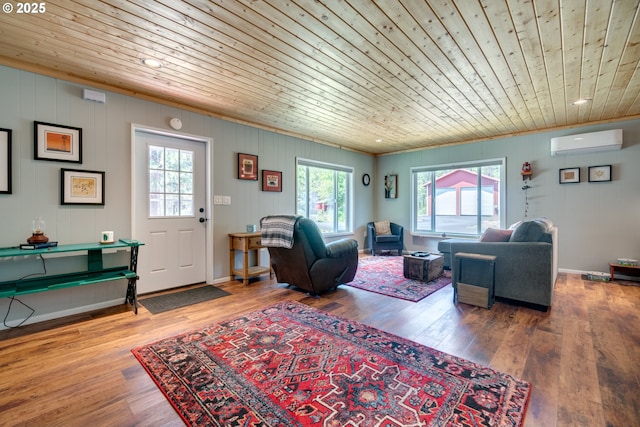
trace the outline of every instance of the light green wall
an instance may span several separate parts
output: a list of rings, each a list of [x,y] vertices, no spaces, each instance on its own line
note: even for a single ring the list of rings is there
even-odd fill
[[[13,195],[0,194],[0,247],[14,246],[24,241],[30,233],[32,217],[40,216],[47,221],[47,236],[62,243],[94,241],[102,230],[114,230],[118,238],[131,236],[131,124],[171,130],[168,124],[170,117],[180,117],[183,123],[182,133],[213,138],[213,194],[231,196],[232,205],[215,205],[211,216],[214,229],[214,280],[226,280],[229,275],[228,232],[244,231],[247,224],[258,224],[260,218],[268,214],[295,213],[295,158],[299,157],[350,166],[355,169],[355,203],[354,222],[357,228],[352,236],[363,246],[364,224],[371,219],[374,193],[372,187],[363,187],[359,178],[365,173],[373,174],[375,157],[340,149],[111,92],[106,92],[107,103],[99,104],[81,99],[84,86],[15,69],[0,66],[0,127],[13,129]],[[120,303],[124,300],[125,283],[83,287],[23,296],[22,300],[37,310],[33,320],[40,320]],[[33,160],[33,124],[34,120],[83,128],[83,164]],[[105,206],[61,206],[59,202],[59,176],[61,168],[106,171]],[[279,170],[283,172],[283,193],[261,192],[260,181],[243,181],[236,179],[236,160],[238,152],[259,155],[259,169]],[[0,279],[18,277],[41,269],[40,261],[33,256],[16,263],[8,260],[0,260]],[[24,310],[15,306],[11,318],[19,319]],[[0,313],[3,317],[9,302],[0,299]],[[47,264],[49,268],[64,268],[51,259]],[[65,265],[79,266],[77,256]],[[143,247],[139,256],[145,256]]]
[[[435,149],[431,149],[379,157],[377,164],[378,176],[396,172],[399,176],[399,198],[395,200],[379,197],[375,199],[375,211],[378,218],[386,218],[404,224],[410,225],[410,169],[415,166],[434,165],[504,157],[507,165],[506,225],[511,224],[524,218],[525,199],[520,172],[522,163],[530,161],[534,174],[530,185],[528,218],[543,217],[551,219],[559,228],[559,268],[565,271],[608,271],[608,261],[617,257],[640,258],[640,119],[622,122],[513,137]],[[550,138],[560,136],[618,128],[623,129],[623,150],[587,154],[567,154],[552,157],[550,153]],[[591,166],[612,164],[613,182],[587,183],[587,168]],[[581,182],[577,184],[559,184],[559,168],[581,167]],[[426,248],[435,251],[439,238],[407,236],[409,249]],[[376,194],[383,194],[383,178],[376,181]]]
[[[0,247],[17,245],[27,237],[33,216],[42,216],[47,222],[47,235],[63,243],[93,241],[102,229],[115,230],[119,238],[131,235],[130,147],[132,123],[169,130],[168,122],[171,117],[181,117],[184,133],[212,138],[214,142],[213,194],[232,196],[231,206],[215,205],[212,217],[214,230],[214,278],[222,281],[229,276],[227,232],[244,231],[246,224],[256,224],[263,215],[294,212],[295,158],[300,157],[355,167],[355,237],[363,249],[365,222],[384,218],[410,225],[409,171],[411,167],[499,157],[507,157],[507,224],[521,219],[524,211],[524,196],[521,188],[520,165],[525,161],[531,162],[534,170],[530,200],[529,217],[546,216],[560,226],[560,268],[577,271],[606,270],[608,260],[619,256],[640,258],[640,189],[639,146],[640,124],[638,120],[565,131],[549,132],[464,145],[385,156],[376,158],[195,113],[107,91],[106,105],[81,100],[84,86],[27,72],[0,66],[0,127],[13,129],[13,195],[0,195]],[[24,296],[23,300],[36,309],[35,321],[120,303],[124,296],[125,284],[97,285]],[[83,164],[75,164],[33,160],[33,120],[79,127],[83,129]],[[72,168],[106,171],[106,203],[105,207],[63,206],[59,204],[59,168]],[[624,128],[624,150],[582,155],[550,157],[548,140],[556,135],[616,128]],[[236,155],[240,152],[259,155],[259,169],[283,170],[283,193],[260,192],[259,182],[236,180]],[[612,164],[614,181],[610,183],[558,185],[558,168],[581,166],[584,177],[588,165]],[[19,277],[38,268],[38,260],[32,257],[23,260],[23,270],[5,261],[0,261],[0,277]],[[383,176],[389,173],[399,174],[399,199],[383,199]],[[438,240],[406,235],[407,249],[435,248]],[[360,179],[365,172],[372,176],[372,185],[364,188]],[[8,305],[7,299],[0,301],[0,314],[4,315]],[[20,309],[16,309],[14,317],[20,319]]]

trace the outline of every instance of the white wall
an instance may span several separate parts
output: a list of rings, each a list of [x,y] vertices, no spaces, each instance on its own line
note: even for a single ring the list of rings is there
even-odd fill
[[[223,280],[229,277],[228,233],[244,231],[247,224],[257,224],[262,216],[278,213],[295,213],[295,157],[300,157],[355,167],[355,229],[354,236],[362,247],[364,226],[372,217],[374,190],[370,187],[363,187],[360,178],[364,173],[373,173],[376,158],[203,115],[107,91],[105,105],[81,99],[84,86],[7,67],[0,66],[0,127],[13,129],[13,194],[0,194],[0,247],[16,246],[30,235],[32,217],[41,216],[47,223],[46,235],[62,244],[95,241],[102,230],[114,230],[117,237],[131,237],[131,211],[130,152],[132,123],[170,130],[168,123],[171,117],[180,117],[183,123],[182,133],[212,138],[214,142],[213,194],[231,196],[232,205],[215,205],[212,220],[214,231],[214,278]],[[35,321],[121,303],[124,299],[126,283],[102,284],[22,296],[20,299],[36,309]],[[83,164],[33,160],[33,121],[40,121],[83,128]],[[62,206],[59,202],[59,176],[61,168],[106,171],[105,206]],[[260,181],[244,181],[236,179],[236,157],[238,152],[259,155],[259,168],[283,171],[283,193],[261,192]],[[40,261],[32,256],[16,266],[13,260],[0,260],[0,281],[36,271],[41,267]],[[16,305],[9,319],[18,319],[27,311]],[[3,298],[0,302],[0,315],[5,316],[9,301]],[[75,257],[66,265],[81,266],[82,262]],[[48,261],[49,268],[56,268],[54,261]],[[115,256],[126,259],[126,252]]]
[[[377,197],[375,210],[379,218],[386,218],[410,226],[410,168],[417,166],[447,164],[475,160],[507,157],[506,225],[524,218],[525,199],[520,172],[522,163],[529,160],[533,169],[533,179],[530,184],[528,218],[547,217],[559,226],[559,268],[568,271],[609,271],[608,262],[619,257],[640,259],[640,140],[640,119],[621,122],[500,139],[470,144],[378,157],[377,169],[379,177],[392,172],[399,174],[399,198],[394,200]],[[549,141],[552,137],[617,128],[623,129],[623,150],[574,155],[569,154],[551,157]],[[591,166],[612,164],[613,181],[603,183],[587,183],[587,168]],[[577,184],[559,184],[559,168],[581,167],[581,182]],[[407,246],[411,249],[423,247],[436,251],[439,238],[409,237]],[[375,182],[377,194],[383,194],[383,182]]]

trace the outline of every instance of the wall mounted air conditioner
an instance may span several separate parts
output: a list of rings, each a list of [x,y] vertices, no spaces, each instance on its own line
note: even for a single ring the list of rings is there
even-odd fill
[[[618,150],[622,148],[623,137],[623,133],[621,129],[615,129],[604,131],[571,135],[551,139],[551,155],[554,156],[560,154],[573,154],[612,150]]]

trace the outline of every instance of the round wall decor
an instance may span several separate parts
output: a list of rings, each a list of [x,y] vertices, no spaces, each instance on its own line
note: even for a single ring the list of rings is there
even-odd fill
[[[362,176],[362,182],[364,186],[368,186],[370,183],[370,175],[366,173]]]

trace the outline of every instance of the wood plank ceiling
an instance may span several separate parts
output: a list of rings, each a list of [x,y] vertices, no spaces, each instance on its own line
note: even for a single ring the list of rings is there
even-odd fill
[[[636,0],[207,0],[49,0],[41,13],[17,13],[18,3],[7,1],[14,9],[0,14],[0,64],[150,99],[324,143],[373,154],[378,154],[475,141],[509,135],[637,117],[640,113],[640,27]],[[163,65],[158,70],[145,67],[141,61],[146,58],[158,59]],[[592,102],[579,106],[571,105],[578,98],[590,98]]]

